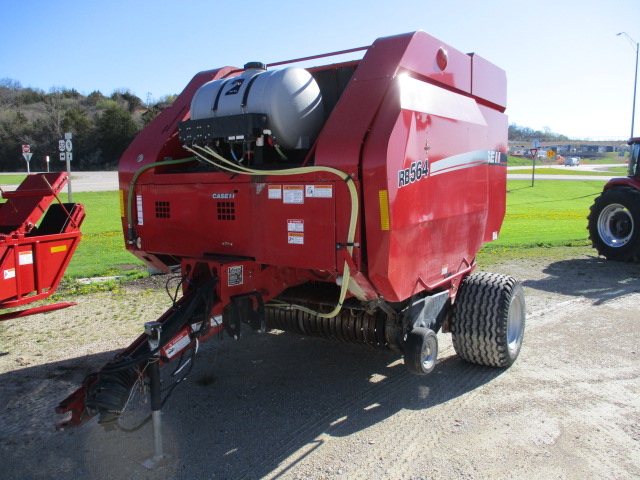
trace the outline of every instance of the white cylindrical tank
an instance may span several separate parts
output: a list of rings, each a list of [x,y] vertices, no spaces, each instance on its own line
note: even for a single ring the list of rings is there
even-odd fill
[[[193,98],[191,106],[191,119],[195,120],[249,113],[267,114],[270,129],[275,140],[282,148],[295,149],[309,148],[321,129],[324,119],[324,112],[320,90],[314,78],[306,70],[299,68],[286,68],[279,70],[265,70],[261,64],[252,63],[245,66],[246,70],[239,76],[228,79],[213,80],[200,87]]]

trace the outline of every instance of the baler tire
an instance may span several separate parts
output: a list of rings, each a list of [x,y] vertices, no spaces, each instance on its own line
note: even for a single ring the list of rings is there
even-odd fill
[[[615,187],[605,190],[594,202],[590,208],[590,213],[587,218],[589,235],[593,247],[608,260],[627,262],[640,262],[640,191],[631,187]]]
[[[411,373],[422,375],[426,375],[432,372],[436,364],[438,349],[438,344],[436,334],[430,329],[422,327],[417,327],[410,331],[407,336],[404,346],[404,361],[406,366]]]
[[[511,276],[481,272],[469,275],[463,281],[459,289],[453,308],[451,328],[454,349],[461,358],[469,362],[481,365],[502,368],[510,367],[519,355],[524,335],[526,311],[523,287],[517,280]]]

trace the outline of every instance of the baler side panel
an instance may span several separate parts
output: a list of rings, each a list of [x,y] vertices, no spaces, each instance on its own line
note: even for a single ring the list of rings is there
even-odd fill
[[[138,184],[136,188],[135,211],[137,236],[141,239],[140,248],[146,252],[191,258],[216,257],[237,257],[248,258],[267,265],[330,271],[336,270],[336,215],[335,206],[339,188],[334,181],[318,181],[311,177],[263,182],[249,182],[247,177],[234,178],[225,183],[205,183],[202,174],[173,174],[165,177],[175,183],[163,182],[165,176],[156,176],[154,184]],[[210,174],[211,181],[229,177],[226,175]]]
[[[365,185],[365,209],[367,217],[367,252],[370,278],[385,298],[392,301],[403,300],[425,287],[418,287],[419,279],[426,284],[435,284],[464,267],[463,260],[472,261],[481,245],[487,218],[487,166],[478,164],[484,152],[472,152],[468,159],[456,160],[457,170],[438,169],[438,159],[447,164],[451,151],[447,145],[438,145],[438,138],[448,138],[456,127],[452,122],[432,116],[427,124],[422,113],[404,111],[399,114],[391,132],[379,131],[376,123],[369,138],[372,143],[365,150],[365,161],[373,160],[377,156],[381,167],[368,169],[363,181]],[[399,175],[413,164],[426,158],[425,145],[429,150],[429,174],[402,187],[398,187]],[[387,191],[389,202],[389,230],[383,230],[380,221],[379,190]],[[376,148],[372,138],[379,135],[381,148]],[[381,147],[388,138],[388,149]],[[462,138],[460,148],[464,148]],[[422,128],[417,127],[422,122]]]
[[[477,104],[475,100],[415,79],[406,79],[400,75],[388,92],[368,136],[363,155],[364,204],[367,233],[367,260],[369,276],[378,290],[387,300],[396,301],[402,300],[423,289],[425,285],[434,285],[469,267],[482,244],[496,236],[504,215],[505,191],[505,164],[501,162],[505,146],[506,118],[503,114]],[[388,212],[381,212],[380,192],[384,192],[388,200]],[[389,220],[388,228],[384,226],[382,220],[387,215]],[[407,88],[416,90],[407,96]]]
[[[250,186],[245,180],[232,183],[216,183],[190,182],[171,184],[158,183],[137,185],[135,201],[136,231],[141,241],[141,249],[150,252],[198,258],[210,254],[245,257],[250,258],[254,253],[254,233],[251,222]]]
[[[471,92],[473,96],[489,104],[501,113],[505,111],[507,104],[507,84],[506,73],[501,69],[477,54],[469,54],[472,63]]]
[[[505,132],[508,132],[508,117],[499,111],[488,107],[480,106],[483,115],[487,120],[487,144],[492,152],[500,152],[500,157],[495,156],[492,160],[499,163],[499,167],[495,166],[487,169],[488,175],[487,182],[490,187],[488,190],[488,203],[487,201],[488,214],[487,221],[484,233],[483,243],[489,242],[497,239],[502,226],[506,211],[506,202],[507,180],[505,169],[507,160],[507,141]]]
[[[335,198],[335,186],[333,182],[314,184],[295,182],[274,183],[267,185],[263,184],[260,192],[256,194],[253,200],[254,208],[254,219],[258,241],[255,248],[255,257],[257,262],[267,264],[309,269],[334,271],[336,267]],[[281,197],[272,193],[269,199],[269,191],[274,192],[281,192]]]
[[[233,67],[225,67],[218,69],[201,72],[195,76],[176,99],[170,107],[164,110],[148,125],[139,133],[123,154],[118,167],[120,188],[123,192],[123,198],[125,202],[128,196],[130,183],[135,173],[144,166],[153,163],[169,158],[178,159],[191,156],[184,148],[178,137],[177,124],[190,116],[191,101],[199,87],[208,82],[216,79],[237,76],[241,71]],[[127,219],[123,217],[123,232],[127,232]],[[141,175],[140,181],[144,181],[147,171]]]

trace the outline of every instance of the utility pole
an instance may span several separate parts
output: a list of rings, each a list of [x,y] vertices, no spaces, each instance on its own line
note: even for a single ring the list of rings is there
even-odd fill
[[[628,39],[635,51],[636,55],[635,71],[634,84],[633,103],[632,108],[631,131],[630,137],[633,138],[634,136],[634,128],[635,112],[636,98],[637,88],[638,66],[638,55],[640,44],[632,39],[626,32],[621,32],[617,34],[618,36],[623,35]]]

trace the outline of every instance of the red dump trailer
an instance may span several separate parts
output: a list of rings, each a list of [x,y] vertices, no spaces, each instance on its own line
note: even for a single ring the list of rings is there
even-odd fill
[[[3,201],[0,205],[0,309],[9,309],[47,298],[54,293],[64,273],[81,238],[80,227],[85,216],[84,207],[79,203],[62,203],[58,196],[68,179],[67,173],[41,173],[28,175],[22,183],[13,191],[0,190]],[[76,304],[66,303],[57,303],[1,314],[0,321],[68,307]]]
[[[319,60],[331,54],[268,65],[253,61],[242,68],[228,67],[197,73],[173,104],[140,133],[122,157],[119,167],[124,238],[130,252],[153,268],[178,274],[183,296],[157,321],[146,324],[146,332],[107,366],[85,380],[83,387],[59,405],[58,412],[73,412],[65,426],[77,425],[97,414],[104,426],[112,426],[124,408],[134,383],[150,376],[153,413],[160,409],[157,365],[177,360],[197,343],[223,331],[237,340],[245,328],[263,331],[278,329],[400,352],[412,373],[427,374],[435,367],[438,331],[451,332],[456,352],[469,362],[507,368],[518,356],[524,332],[525,315],[523,287],[511,276],[473,272],[478,251],[484,243],[498,238],[505,212],[507,128],[505,72],[477,54],[465,54],[421,31],[377,39],[371,46],[341,52],[364,51],[363,59],[302,69],[291,65],[300,60]]]

